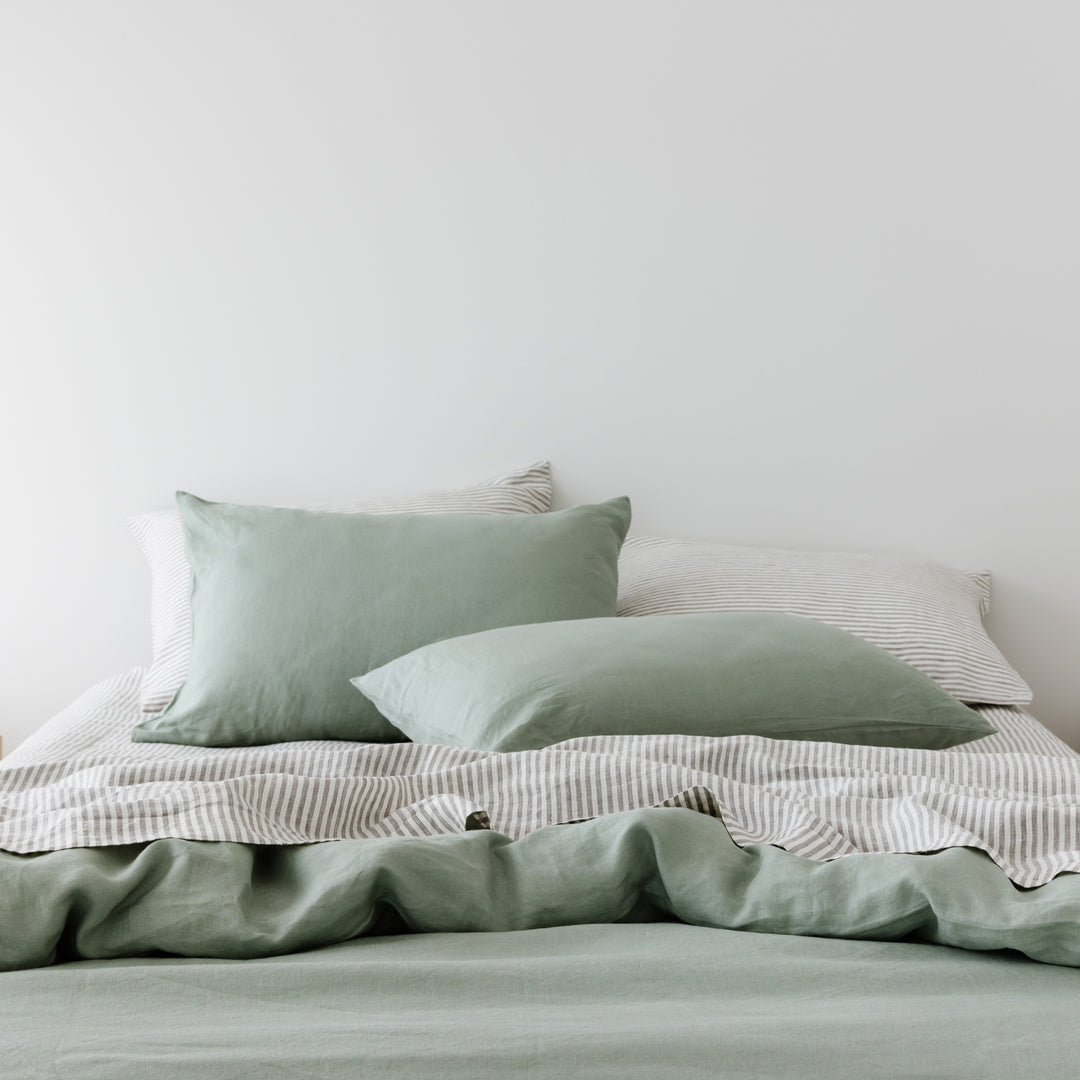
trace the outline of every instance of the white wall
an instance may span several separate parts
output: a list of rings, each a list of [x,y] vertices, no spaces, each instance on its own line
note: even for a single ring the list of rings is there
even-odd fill
[[[166,504],[177,486],[214,498],[281,502],[459,483],[549,455],[562,504],[630,493],[639,530],[716,536],[736,542],[899,549],[995,572],[994,636],[1036,690],[1036,714],[1079,746],[1080,571],[1075,396],[1080,317],[1079,7],[1068,2],[628,2],[624,0],[311,2],[96,2],[0,3],[0,473],[6,505],[0,540],[0,727],[8,749],[94,680],[148,659],[148,577],[123,522],[130,512]]]

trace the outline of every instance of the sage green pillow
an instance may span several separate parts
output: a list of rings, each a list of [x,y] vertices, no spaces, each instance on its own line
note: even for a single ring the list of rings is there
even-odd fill
[[[850,633],[807,619],[787,614],[711,613],[633,618],[606,618],[508,627],[442,641],[399,658],[351,681],[413,741],[501,751],[534,749],[582,736],[656,734],[719,736],[751,734],[773,738],[932,749],[948,747],[994,733],[995,729],[917,670]]]
[[[410,514],[351,515],[209,502],[178,492],[177,499],[192,576],[192,650],[188,677],[164,712],[134,728],[133,740],[233,747],[305,739],[391,740],[403,737],[349,682],[350,677],[439,639],[513,624],[614,616],[617,590],[617,557],[632,515],[627,498],[540,515]]]

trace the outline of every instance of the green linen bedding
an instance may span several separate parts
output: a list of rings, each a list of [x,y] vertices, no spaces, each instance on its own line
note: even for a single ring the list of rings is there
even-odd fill
[[[720,819],[675,808],[655,808],[610,815],[576,824],[546,827],[515,841],[487,829],[427,838],[394,837],[275,848],[174,840],[118,848],[76,849],[26,856],[0,854],[0,966],[11,971],[66,960],[167,954],[243,959],[278,955],[385,931],[496,931],[667,918],[709,927],[781,934],[887,940],[913,938],[975,950],[1012,949],[1046,963],[1080,966],[1080,875],[1064,874],[1036,889],[1019,890],[984,853],[958,847],[929,855],[856,855],[826,863],[810,861],[767,845],[736,846]]]
[[[1014,954],[988,954],[909,943],[830,940],[716,930],[664,922],[632,925],[586,925],[517,932],[369,937],[304,953],[247,962],[164,958],[82,962],[0,975],[5,1017],[0,1029],[0,1060],[5,1080],[76,1077],[80,1080],[265,1080],[269,1078],[423,1080],[567,1080],[778,1080],[846,1080],[935,1078],[1073,1080],[1077,1068],[1080,970],[1031,963]]]
[[[177,501],[191,573],[192,644],[187,678],[163,713],[143,719],[129,734],[133,740],[221,747],[316,739],[394,741],[402,736],[347,680],[397,656],[444,637],[513,624],[616,615],[618,553],[631,520],[630,502],[625,498],[543,514],[346,514],[208,502],[180,492]]]
[[[1076,755],[1023,713],[981,709],[999,733],[944,752],[733,737],[632,736],[578,740],[545,750],[502,755],[411,744],[301,743],[227,751],[128,741],[142,680],[134,671],[93,689],[0,766],[0,828],[22,854],[0,853],[0,978],[7,1016],[0,1030],[0,1077],[186,1077],[691,1077],[1072,1077],[1080,1054],[1074,1023],[1080,996],[1080,891]],[[655,806],[673,800],[723,817]]]
[[[994,727],[914,668],[848,632],[799,616],[770,612],[722,612],[628,618],[590,618],[502,627],[428,644],[351,681],[412,741],[503,752],[537,749],[588,736],[675,734],[717,737],[746,734],[776,739],[934,749],[955,746],[996,733]]]

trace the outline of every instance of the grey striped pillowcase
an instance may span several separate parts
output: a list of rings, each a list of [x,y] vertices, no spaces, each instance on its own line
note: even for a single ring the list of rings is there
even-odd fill
[[[867,554],[823,553],[738,547],[661,537],[633,536],[626,540],[620,557],[618,615],[635,616],[716,611],[774,611],[806,616],[851,632],[917,668],[958,699],[970,703],[1022,705],[1032,701],[1031,690],[990,639],[981,622],[990,605],[990,573],[966,573],[935,564]]]
[[[182,528],[176,510],[144,512],[129,519],[129,526],[151,569],[151,612],[152,662],[142,687],[141,706],[144,712],[157,712],[167,707],[187,676],[191,647],[190,568],[186,558]],[[463,489],[373,500],[357,500],[318,505],[315,509],[339,513],[454,513],[491,514],[544,513],[551,507],[552,489],[549,462],[543,461]]]

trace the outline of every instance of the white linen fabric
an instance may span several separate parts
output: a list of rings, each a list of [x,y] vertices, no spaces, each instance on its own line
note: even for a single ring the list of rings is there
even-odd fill
[[[191,570],[186,558],[183,531],[176,509],[142,513],[130,518],[128,523],[149,564],[152,576],[151,609],[152,662],[143,686],[141,707],[144,712],[160,712],[170,703],[187,676],[190,658],[192,627],[190,602]],[[488,514],[542,513],[549,509],[553,497],[549,462],[543,461],[463,489],[379,499],[357,500],[324,504],[308,508],[340,513],[455,513]]]
[[[475,816],[514,839],[546,825],[661,804],[687,792],[710,792],[733,839],[739,844],[770,843],[809,859],[828,860],[857,852],[925,852],[958,845],[983,849],[1019,886],[1038,886],[1062,871],[1080,871],[1080,757],[1028,714],[1014,707],[980,708],[999,733],[949,750],[912,750],[764,739],[760,737],[614,736],[571,740],[543,750],[506,754],[405,743],[297,742],[236,750],[130,742],[130,730],[141,718],[142,669],[137,669],[94,686],[0,763],[0,848],[18,852],[135,843],[167,837],[262,844],[289,844],[336,839],[458,832]]]
[[[631,616],[728,611],[784,612],[815,619],[857,635],[922,671],[950,694],[967,703],[1025,705],[1033,700],[1030,688],[999,651],[983,628],[982,619],[990,610],[990,574],[961,572],[942,565],[873,554],[812,552],[740,547],[663,537],[631,536],[624,542],[619,563],[618,615]]]

